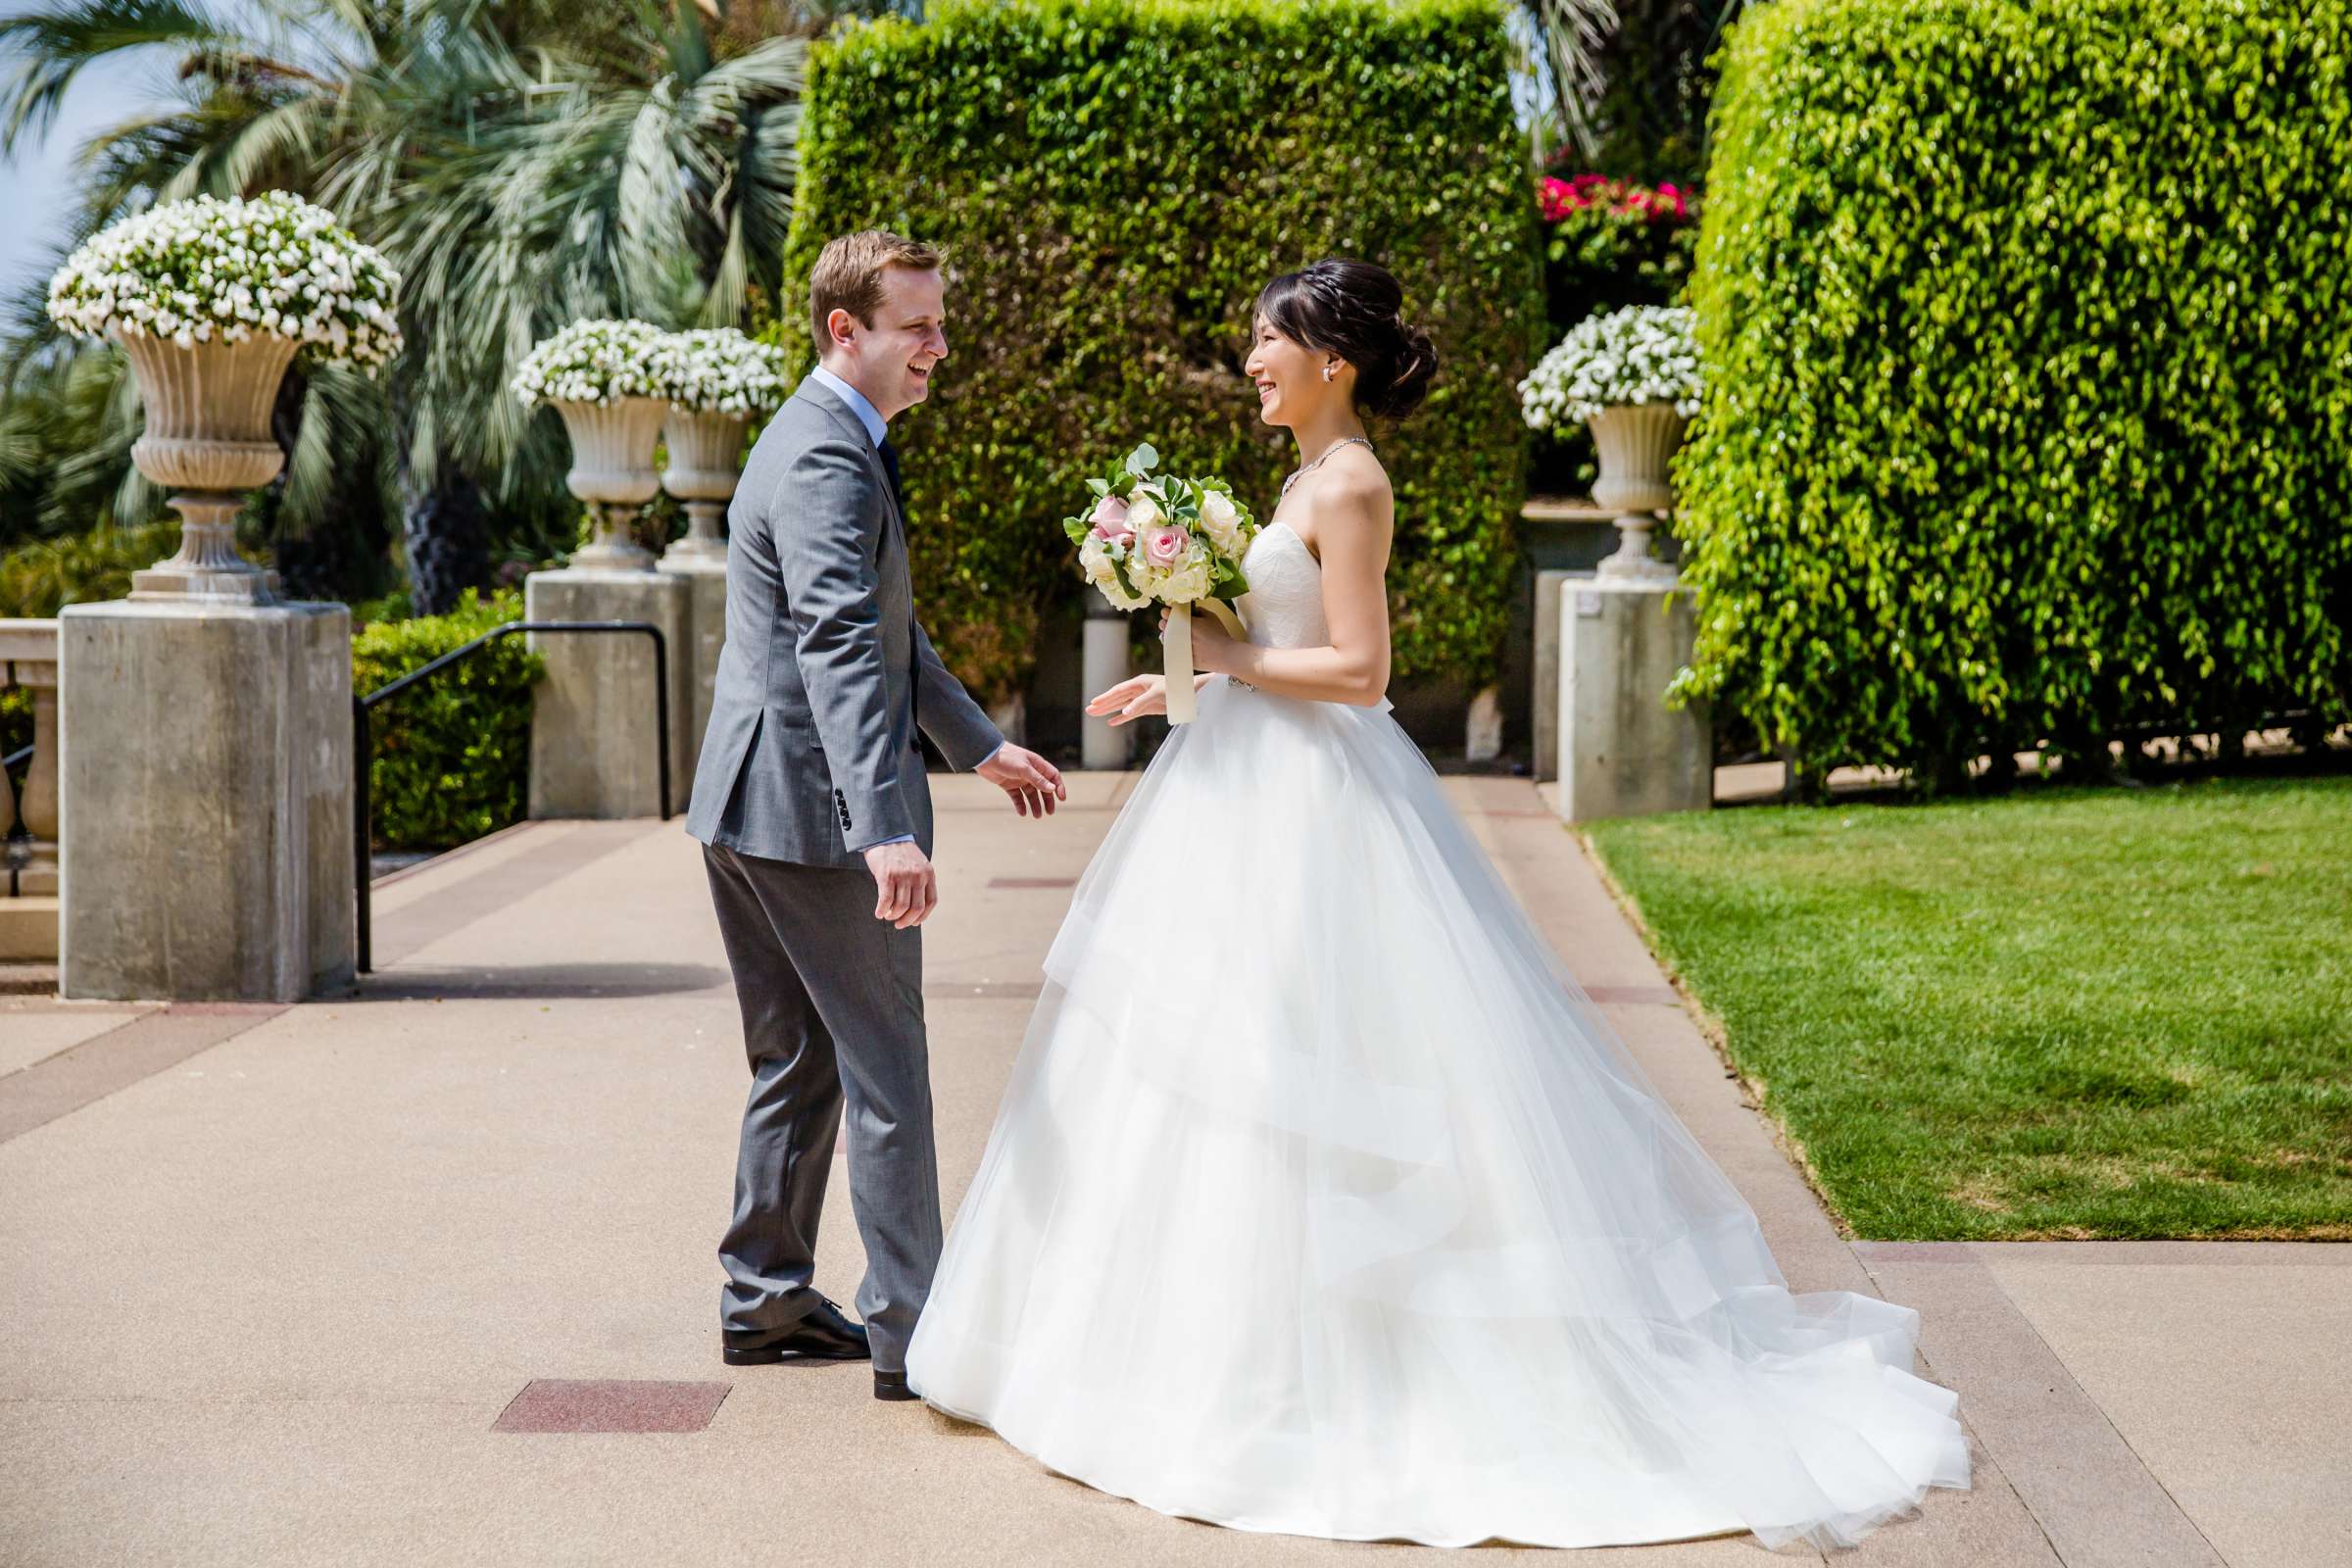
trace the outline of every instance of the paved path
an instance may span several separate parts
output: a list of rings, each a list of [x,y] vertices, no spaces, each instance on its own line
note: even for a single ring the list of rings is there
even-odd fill
[[[1186,1564],[1465,1562],[1432,1550],[1243,1535],[1166,1518],[1048,1475],[984,1432],[868,1397],[863,1367],[727,1369],[717,1359],[715,1258],[746,1079],[732,999],[693,847],[674,822],[531,824],[384,882],[377,901],[378,973],[357,998],[295,1007],[108,1007],[0,997],[0,1564]],[[1957,1387],[1978,1444],[1979,1486],[1869,1540],[1854,1563],[2276,1568],[2352,1563],[2352,1248],[2249,1244],[1889,1246],[1841,1241],[1706,1047],[1570,839],[1525,783],[1455,779],[1448,786],[1527,904],[1637,1049],[1652,1078],[1749,1196],[1794,1287],[1879,1291],[1925,1310],[1927,1373]],[[1052,823],[1019,823],[969,778],[942,787],[943,908],[930,927],[929,1000],[948,1200],[973,1169],[1067,892],[1132,779],[1089,774]],[[1745,1538],[1577,1554],[1489,1549],[1493,1558],[1668,1568],[1765,1562]],[[826,1216],[819,1283],[847,1299],[860,1263],[840,1181]],[[678,1430],[551,1433],[586,1418]]]

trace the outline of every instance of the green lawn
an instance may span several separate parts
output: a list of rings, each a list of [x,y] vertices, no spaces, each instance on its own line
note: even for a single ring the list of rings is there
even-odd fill
[[[1658,953],[1721,1023],[1734,1063],[1755,1083],[1835,1207],[1861,1237],[1877,1239],[2275,1235],[2352,1237],[2352,780],[2207,781],[2135,790],[2038,789],[2005,800],[1916,806],[1742,808],[1594,824],[1589,837],[1645,923]]]

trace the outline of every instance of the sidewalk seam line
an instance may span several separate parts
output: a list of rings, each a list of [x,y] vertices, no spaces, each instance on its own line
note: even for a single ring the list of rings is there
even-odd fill
[[[2229,1559],[2221,1553],[2187,1509],[2183,1507],[2116,1424],[2109,1412],[2082,1384],[2074,1369],[2047,1340],[2030,1314],[2012,1298],[1996,1272],[1978,1259],[1976,1263],[2003,1301],[2017,1314],[2019,1321],[2048,1354],[2081,1398],[2086,1403],[2148,1479],[2174,1507],[2180,1518],[2213,1554],[2216,1560],[2227,1564]]]
[[[40,1120],[9,1130],[0,1129],[0,1147],[47,1127],[211,1052],[290,1011],[296,1004],[285,1004],[245,1016],[242,1025],[142,1073],[114,1084]],[[127,1021],[121,1029],[106,1031],[0,1079],[0,1085],[11,1082],[20,1076],[62,1061],[153,1018],[172,1016],[170,1004]]]

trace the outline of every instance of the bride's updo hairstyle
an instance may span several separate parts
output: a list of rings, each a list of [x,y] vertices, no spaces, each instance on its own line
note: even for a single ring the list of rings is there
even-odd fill
[[[1272,279],[1262,291],[1255,308],[1282,335],[1312,350],[1336,355],[1356,368],[1355,403],[1360,411],[1383,418],[1401,419],[1420,406],[1438,364],[1437,353],[1427,333],[1401,319],[1402,290],[1396,277],[1379,265],[1351,260],[1325,260]]]

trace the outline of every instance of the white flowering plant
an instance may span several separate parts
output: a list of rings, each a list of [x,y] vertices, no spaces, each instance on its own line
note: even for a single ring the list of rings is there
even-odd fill
[[[1117,609],[1133,611],[1154,602],[1175,607],[1212,599],[1228,605],[1249,590],[1241,563],[1259,526],[1223,478],[1192,478],[1156,473],[1158,452],[1145,443],[1105,473],[1087,481],[1097,500],[1091,512],[1063,519],[1064,532],[1078,548],[1081,572]]]
[[[338,225],[332,214],[280,190],[248,199],[202,196],[159,206],[110,225],[77,248],[51,278],[46,311],[59,327],[74,336],[154,335],[187,348],[210,343],[239,343],[267,333],[292,339],[317,361],[353,363],[371,373],[396,356],[403,343],[396,314],[398,276],[380,254]]]
[[[1559,433],[1585,422],[1601,409],[1670,401],[1686,418],[1698,413],[1702,378],[1690,309],[1678,307],[1634,306],[1586,318],[1546,354],[1519,385],[1523,415],[1530,427]]]
[[[782,349],[751,338],[735,328],[694,329],[665,335],[653,352],[654,371],[662,393],[674,406],[691,412],[759,415],[779,406],[786,392]]]
[[[514,375],[510,386],[526,407],[558,402],[602,403],[628,397],[666,397],[657,361],[665,334],[649,323],[634,319],[578,319],[533,347]]]

